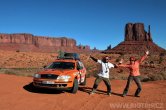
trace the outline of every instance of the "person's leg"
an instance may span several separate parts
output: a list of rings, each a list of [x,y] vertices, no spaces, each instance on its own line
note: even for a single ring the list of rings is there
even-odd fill
[[[99,83],[101,82],[102,78],[99,76],[98,76],[95,81],[93,87],[92,92],[89,94],[91,94],[95,93]]]
[[[111,86],[109,78],[103,78],[103,80],[105,84],[107,87],[107,94],[110,95],[111,95]]]
[[[135,82],[138,88],[137,89],[135,93],[135,96],[138,97],[139,97],[139,95],[142,89],[140,78],[139,76],[135,76],[134,79]]]
[[[123,97],[127,95],[130,84],[133,79],[133,76],[129,75],[126,86],[123,92],[123,96],[122,94]]]

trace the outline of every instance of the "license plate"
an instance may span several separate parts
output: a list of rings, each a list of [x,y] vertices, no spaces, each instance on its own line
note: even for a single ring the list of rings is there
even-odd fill
[[[44,81],[41,83],[46,84],[56,84],[52,81]]]

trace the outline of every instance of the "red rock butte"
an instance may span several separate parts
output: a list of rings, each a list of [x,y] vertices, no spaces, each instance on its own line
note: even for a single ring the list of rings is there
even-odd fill
[[[30,52],[28,51],[37,52],[56,52],[60,50],[72,52],[73,51],[89,51],[90,49],[90,47],[88,46],[77,46],[76,44],[76,40],[64,37],[57,37],[59,38],[51,37],[39,36],[35,36],[31,34],[27,34],[23,33],[24,34],[18,33],[20,34],[0,34],[0,50],[17,51],[21,51]]]
[[[127,25],[126,23],[125,30],[125,36],[124,41],[118,44],[118,45],[111,49],[106,49],[108,50],[103,51],[103,53],[119,53],[117,54],[121,53],[124,54],[129,53],[127,54],[132,54],[134,53],[139,54],[145,51],[145,50],[149,50],[151,53],[156,54],[166,52],[166,50],[160,47],[156,44],[153,41],[152,36],[150,30],[150,24],[148,28],[148,33],[144,28],[144,24],[142,23],[138,23],[132,24],[134,23],[128,23]]]

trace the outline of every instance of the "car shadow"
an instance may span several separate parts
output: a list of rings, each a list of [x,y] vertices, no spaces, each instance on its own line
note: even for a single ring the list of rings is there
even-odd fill
[[[93,90],[92,89],[91,87],[79,87],[79,90],[83,92],[87,92],[85,93],[91,94],[89,93]],[[105,91],[97,89],[96,94],[102,94],[107,95],[107,91]],[[112,95],[114,95],[122,97],[122,94],[118,93],[112,92]]]
[[[28,84],[24,86],[23,85],[23,89],[29,92],[34,93],[47,94],[60,94],[65,92],[63,91],[62,91],[54,89],[43,89],[34,87],[32,82]]]

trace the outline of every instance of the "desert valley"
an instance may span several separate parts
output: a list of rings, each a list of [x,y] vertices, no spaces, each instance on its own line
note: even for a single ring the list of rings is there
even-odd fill
[[[76,40],[70,38],[64,37],[58,38],[42,36],[35,36],[31,34],[0,34],[0,81],[1,85],[0,96],[0,106],[1,110],[67,110],[103,110],[101,109],[110,110],[134,109],[143,110],[165,110],[166,106],[166,50],[156,44],[153,40],[153,36],[150,30],[150,25],[147,32],[143,23],[128,23],[125,27],[124,41],[119,41],[120,43],[113,48],[109,48],[105,50],[92,49],[87,45],[77,45]],[[74,94],[65,91],[45,90],[38,91],[33,89],[31,85],[33,78],[33,74],[43,69],[43,66],[48,65],[55,60],[60,52],[75,52],[80,54],[80,59],[84,64],[87,70],[87,82],[86,86],[80,86],[78,93]],[[96,58],[101,59],[105,56],[110,56],[110,62],[114,64],[118,64],[119,60],[123,58],[125,63],[129,63],[129,57],[134,56],[138,59],[143,55],[146,50],[150,50],[150,54],[146,60],[142,63],[140,68],[142,85],[143,85],[143,90],[141,94],[141,97],[137,98],[133,96],[136,86],[135,84],[132,84],[129,93],[127,97],[121,97],[122,92],[124,88],[127,78],[129,74],[129,70],[124,68],[116,68],[111,70],[110,75],[110,80],[113,91],[112,96],[107,96],[105,92],[106,91],[106,87],[103,82],[99,86],[97,94],[90,96],[89,93],[92,89],[95,78],[99,70],[98,65],[89,58],[90,54]]]

